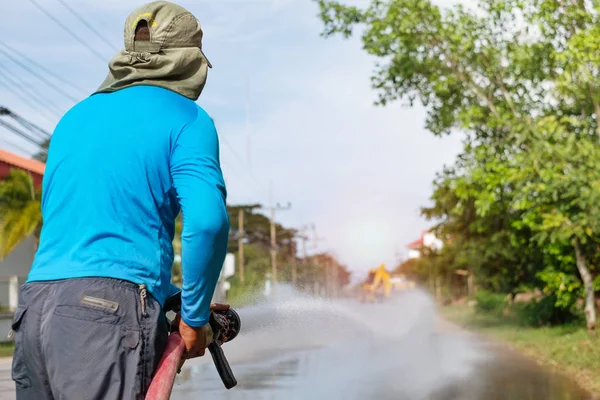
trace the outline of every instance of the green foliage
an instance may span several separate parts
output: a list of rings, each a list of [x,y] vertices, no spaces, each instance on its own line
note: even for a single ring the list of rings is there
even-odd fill
[[[582,297],[583,293],[581,282],[575,274],[567,274],[563,272],[557,271],[547,268],[539,273],[538,275],[545,285],[544,292],[552,296],[555,300],[555,307],[561,309],[570,310],[576,305],[577,299]]]
[[[534,300],[525,304],[517,304],[513,305],[513,312],[516,314],[517,320],[521,325],[526,326],[538,327],[545,326],[559,325],[577,322],[581,321],[581,314],[577,312],[574,307],[570,307],[566,308],[557,306],[559,302],[558,298],[555,294],[543,297],[539,300]]]
[[[256,245],[249,245],[244,248],[245,252],[246,262],[245,281],[243,285],[240,281],[238,273],[229,279],[231,287],[228,293],[228,301],[235,306],[252,304],[261,300],[267,274],[270,270],[270,259],[267,251]]]
[[[10,357],[13,355],[14,351],[14,342],[11,341],[7,342],[2,341],[1,343],[0,341],[0,358],[5,357]]]
[[[507,305],[504,295],[481,290],[477,292],[475,297],[476,303],[476,310],[478,313],[494,315],[495,316],[501,316]]]
[[[466,134],[464,150],[454,165],[445,169],[434,182],[433,205],[423,210],[424,215],[438,222],[436,230],[445,243],[446,270],[467,269],[474,272],[479,285],[489,290],[514,293],[521,286],[540,287],[555,300],[554,307],[567,311],[584,289],[591,295],[591,279],[598,275],[598,244],[600,240],[600,147],[600,57],[597,50],[600,45],[600,15],[594,2],[558,2],[550,0],[479,0],[471,7],[440,8],[428,0],[372,0],[362,8],[344,6],[338,1],[320,0],[320,17],[324,24],[324,36],[339,34],[348,37],[360,25],[364,50],[378,59],[372,81],[382,106],[398,99],[411,105],[417,100],[428,109],[426,128],[438,136],[459,130]]]
[[[50,144],[50,139],[47,139],[42,142],[41,146],[41,150],[34,155],[33,158],[34,159],[42,162],[45,163],[47,162],[48,149]]]
[[[239,235],[238,228],[238,221],[240,209],[244,211],[244,231],[245,243],[259,244],[266,248],[270,248],[270,218],[257,211],[263,207],[259,204],[251,204],[249,205],[228,206],[227,210],[231,226],[229,239],[228,252],[236,252],[238,249],[238,239]],[[295,243],[293,239],[297,231],[291,228],[287,228],[277,223],[275,224],[277,244],[280,248],[291,248],[295,253]]]
[[[0,259],[2,259],[28,237],[33,234],[39,235],[42,219],[40,205],[40,191],[34,187],[33,179],[30,174],[22,170],[14,169],[9,174],[4,180],[0,181]]]

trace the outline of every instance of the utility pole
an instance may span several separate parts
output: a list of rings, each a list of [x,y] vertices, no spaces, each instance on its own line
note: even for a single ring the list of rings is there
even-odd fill
[[[245,270],[244,247],[244,209],[240,208],[238,216],[238,251],[239,263],[240,283],[243,284],[245,283]]]
[[[290,249],[291,251],[292,261],[291,259],[292,267],[292,284],[295,289],[297,285],[297,262],[296,255],[294,251],[294,246],[292,245]]]
[[[277,281],[277,260],[276,237],[275,214],[275,207],[271,207],[270,230],[270,237],[271,243],[270,249],[272,273],[272,277],[273,291],[274,289],[274,285]]]
[[[275,214],[277,210],[287,210],[291,208],[291,203],[288,202],[287,206],[283,207],[277,202],[276,206],[270,207],[270,230],[271,248],[270,252],[271,256],[271,265],[272,269],[271,273],[272,277],[271,278],[273,286],[272,286],[274,291],[276,286],[274,286],[278,279],[277,272],[278,274],[277,257],[277,244],[276,233]]]

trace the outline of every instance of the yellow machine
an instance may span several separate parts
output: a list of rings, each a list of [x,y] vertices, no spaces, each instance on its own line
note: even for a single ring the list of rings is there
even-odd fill
[[[361,286],[361,290],[360,297],[361,301],[371,301],[380,300],[384,298],[388,298],[391,294],[393,286],[391,279],[391,274],[386,269],[384,264],[381,264],[378,268],[370,270],[367,279]]]

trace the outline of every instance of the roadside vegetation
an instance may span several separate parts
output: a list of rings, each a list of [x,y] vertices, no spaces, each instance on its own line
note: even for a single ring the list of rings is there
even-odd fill
[[[228,301],[232,306],[237,307],[253,304],[264,299],[265,282],[269,279],[271,272],[271,256],[270,219],[263,214],[264,210],[260,204],[227,206],[231,227],[229,236],[228,251],[236,256],[236,274],[228,279],[231,286],[228,292]],[[278,282],[290,284],[303,293],[321,294],[325,288],[327,282],[339,289],[350,282],[350,273],[344,265],[329,253],[306,254],[298,248],[301,241],[309,239],[304,232],[275,223],[276,240],[277,246]],[[174,248],[176,254],[181,254],[181,244],[180,240],[183,223],[181,214],[176,222],[176,229]],[[181,265],[177,260],[173,266],[173,283],[177,285],[181,284]],[[240,235],[242,235],[244,262],[244,273],[243,282],[240,268]],[[241,234],[239,222],[240,211],[244,216],[244,228]]]
[[[12,356],[14,349],[14,343],[12,342],[0,342],[0,357],[8,357]]]
[[[438,297],[453,298],[473,293],[475,287],[502,294],[533,293],[536,289],[555,301],[556,313],[576,311],[584,316],[583,324],[592,332],[597,326],[595,294],[600,288],[600,71],[600,16],[596,2],[541,0],[477,0],[466,6],[441,7],[429,0],[372,0],[358,7],[344,4],[343,0],[320,0],[320,17],[324,25],[324,36],[360,34],[365,51],[377,59],[372,79],[379,105],[388,106],[400,101],[409,106],[420,102],[428,111],[425,127],[434,135],[442,137],[460,133],[464,139],[463,151],[452,165],[447,165],[434,181],[430,205],[422,209],[422,214],[435,224],[434,231],[444,244],[441,251],[422,249],[422,259],[408,261],[399,269],[433,288]],[[473,284],[467,292],[469,275]]]
[[[600,393],[600,339],[595,336],[590,336],[584,326],[576,321],[557,325],[547,324],[540,326],[531,306],[520,304],[509,305],[500,297],[496,297],[495,306],[491,309],[487,307],[490,303],[482,307],[473,303],[460,302],[440,308],[442,315],[448,320],[453,322],[462,327],[478,333],[487,338],[505,343],[544,366],[562,373],[576,381],[581,387],[593,393]]]

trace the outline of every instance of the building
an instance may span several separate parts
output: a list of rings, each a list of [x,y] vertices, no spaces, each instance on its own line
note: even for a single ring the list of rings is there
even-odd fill
[[[421,252],[423,248],[429,248],[434,250],[438,250],[442,248],[443,242],[435,236],[435,234],[430,231],[423,231],[420,238],[408,244],[406,247],[408,250],[408,258],[411,259],[418,258],[421,256]]]
[[[36,250],[36,241],[32,236],[23,242],[3,260],[0,260],[0,309],[16,310],[18,302],[19,287],[25,281],[30,269]],[[20,169],[31,173],[35,186],[41,185],[45,167],[44,163],[34,160],[25,158],[0,149],[0,180],[4,179],[10,172],[11,169]]]
[[[45,164],[39,161],[22,157],[4,150],[0,149],[0,180],[4,179],[9,174],[11,169],[21,169],[30,172],[37,187],[41,185],[45,168]]]

